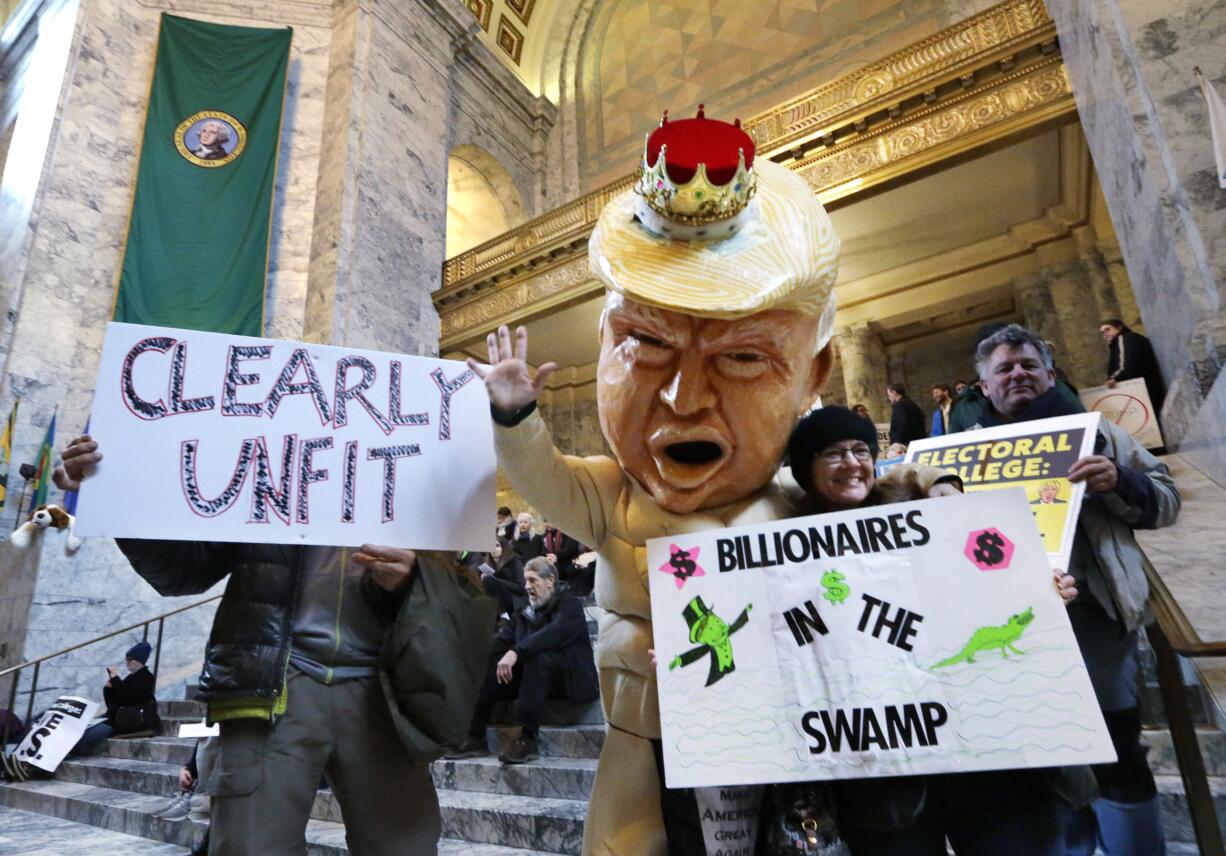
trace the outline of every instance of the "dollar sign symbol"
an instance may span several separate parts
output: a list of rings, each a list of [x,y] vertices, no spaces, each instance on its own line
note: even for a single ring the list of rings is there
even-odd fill
[[[990,530],[979,535],[976,541],[977,548],[974,552],[975,559],[982,564],[995,565],[1002,561],[1005,553],[1001,549],[1004,545],[1004,539],[997,533]]]
[[[675,576],[682,578],[689,578],[696,571],[696,563],[689,558],[689,552],[685,550],[679,550],[670,554],[669,564],[673,567]]]

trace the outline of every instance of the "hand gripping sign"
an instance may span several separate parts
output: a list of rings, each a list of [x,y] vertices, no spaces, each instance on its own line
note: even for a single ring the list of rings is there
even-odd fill
[[[701,558],[705,576],[649,573],[664,754],[668,787],[704,787],[1112,762],[1115,755],[1060,597],[1052,587],[1050,566],[1023,490],[1012,489],[981,495],[932,499],[650,540],[648,566],[662,569],[678,553]]]
[[[1068,482],[1067,474],[1073,462],[1093,453],[1100,416],[1097,412],[1029,421],[917,440],[908,447],[906,461],[950,470],[959,476],[967,493],[1015,487],[1025,487],[1028,500],[1053,568],[1067,569],[1085,485]],[[1004,549],[989,536],[979,547],[986,557]]]
[[[427,549],[487,549],[494,512],[494,457],[488,399],[474,373],[461,363],[347,348],[115,323],[107,326],[90,428],[105,458],[83,484],[78,507],[78,534],[139,538],[340,545],[372,543]]]

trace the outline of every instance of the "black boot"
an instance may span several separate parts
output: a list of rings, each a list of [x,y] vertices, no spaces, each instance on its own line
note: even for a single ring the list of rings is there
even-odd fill
[[[483,735],[474,735],[470,734],[458,749],[447,753],[444,757],[449,760],[483,757],[491,754],[486,739]]]
[[[502,763],[509,764],[517,764],[530,762],[539,758],[538,743],[537,736],[522,733],[519,737],[511,741],[499,758]]]

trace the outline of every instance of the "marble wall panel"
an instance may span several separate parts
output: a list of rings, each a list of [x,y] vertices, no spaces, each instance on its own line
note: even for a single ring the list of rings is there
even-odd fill
[[[271,2],[254,9],[249,4],[176,2],[134,4],[117,0],[82,0],[58,111],[55,134],[44,169],[39,209],[30,216],[32,234],[12,343],[5,360],[4,383],[10,395],[22,395],[22,416],[14,445],[14,464],[32,460],[52,412],[58,413],[58,446],[80,429],[88,413],[105,321],[109,317],[132,192],[136,145],[114,145],[116,140],[137,141],[142,129],[160,11],[167,10],[224,23],[295,27],[285,121],[279,156],[267,314],[270,334],[299,338],[310,248],[300,236],[310,233],[330,29],[327,3]],[[11,606],[1,613],[0,638],[24,636],[21,655],[29,659],[176,607],[185,601],[160,597],[136,576],[110,541],[91,543],[69,559],[53,537],[34,552],[38,565],[32,591],[12,586],[11,578],[0,579],[0,593]],[[213,609],[204,607],[185,620],[190,627],[165,644],[163,674],[188,674],[197,670]],[[90,654],[97,662],[50,667],[45,673],[54,688],[71,688],[80,668],[94,674],[116,654]],[[106,141],[107,158],[97,157],[99,141]]]
[[[451,39],[463,32],[454,21],[417,16],[409,27],[385,4],[352,1],[335,5],[331,64],[327,88],[327,116],[320,165],[305,334],[315,340],[418,354],[437,353],[438,319],[428,296],[439,284],[444,248]]]
[[[535,97],[495,58],[486,43],[473,39],[458,55],[451,71],[451,114],[448,121],[449,151],[466,144],[478,146],[491,155],[510,173],[524,203],[524,220],[545,212],[545,182],[551,167],[547,159],[547,143],[557,111],[544,97]]]
[[[1171,0],[1049,0],[1048,6],[1057,23],[1064,59],[1072,80],[1080,114],[1147,333],[1153,341],[1170,388],[1163,416],[1171,444],[1178,448],[1185,437],[1198,443],[1201,410],[1222,366],[1226,342],[1221,303],[1226,271],[1226,204],[1211,183],[1213,163],[1203,105],[1191,67],[1200,64],[1210,75],[1221,74],[1226,53],[1226,0],[1178,2]],[[1222,457],[1200,449],[1201,460],[1212,463]],[[1225,467],[1206,472],[1226,484]]]

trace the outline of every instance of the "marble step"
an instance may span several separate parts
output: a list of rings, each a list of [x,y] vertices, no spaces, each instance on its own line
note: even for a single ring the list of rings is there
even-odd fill
[[[443,836],[480,844],[496,844],[506,847],[534,848],[550,852],[577,855],[583,844],[583,822],[587,815],[587,801],[549,797],[531,797],[463,791],[440,790],[438,794],[439,810],[443,817]],[[330,791],[319,791],[310,816],[323,820],[339,821],[341,816],[335,795]]]
[[[79,823],[85,828],[99,828],[189,848],[203,833],[206,824],[195,820],[165,821],[152,817],[151,813],[166,805],[166,797],[137,794],[127,791],[54,780],[44,780],[18,784],[0,783],[0,805]],[[559,853],[578,853],[578,849],[562,851],[546,851],[529,847],[509,847],[486,843],[444,838],[439,844],[439,856],[555,856]],[[316,819],[310,821],[307,828],[308,856],[347,856],[343,823]]]
[[[1147,729],[1142,732],[1141,742],[1150,748],[1148,758],[1150,766],[1155,775],[1179,776],[1179,770],[1170,733],[1167,729]],[[1196,730],[1198,743],[1207,773],[1210,777],[1226,777],[1226,733],[1212,726],[1200,725]]]
[[[541,717],[542,726],[552,726],[561,728],[573,726],[592,726],[603,727],[604,722],[603,711],[599,700],[581,703],[558,700],[549,700]],[[199,702],[170,702],[176,706],[169,710],[164,709],[165,702],[159,702],[160,723],[155,735],[159,737],[177,737],[179,726],[186,723],[199,723],[205,715],[203,704],[197,711],[186,713],[177,705],[190,704],[198,706]],[[499,702],[495,706],[490,720],[496,725],[507,725],[513,723],[514,705],[510,702]]]
[[[1158,683],[1154,681],[1145,681],[1141,684],[1140,701],[1139,705],[1143,723],[1148,727],[1165,727],[1168,723],[1165,706]],[[1209,718],[1204,691],[1199,684],[1185,684],[1184,689],[1194,724],[1200,725],[1208,722]]]
[[[192,738],[162,737],[150,738],[112,739],[106,741],[98,748],[92,757],[102,757],[123,758],[181,765],[186,764],[195,748],[196,740]]]
[[[1180,776],[1156,775],[1155,779],[1161,804],[1163,829],[1168,841],[1184,843],[1194,842],[1195,838],[1188,809],[1186,795]],[[1226,778],[1213,776],[1208,780],[1220,829],[1226,829]]]
[[[590,794],[597,763],[594,759],[542,758],[529,764],[503,765],[493,756],[481,758],[436,761],[431,768],[437,789],[586,800]],[[163,794],[168,798],[175,792],[181,761],[145,759],[121,755],[100,754],[66,760],[57,773],[57,778],[78,783],[123,789],[153,795]],[[163,754],[160,750],[184,748],[155,743],[150,754]]]
[[[12,856],[47,856],[51,854],[106,854],[110,856],[183,856],[185,849],[174,844],[159,842],[44,815],[0,806],[0,852]]]
[[[557,849],[552,852],[578,852],[590,783],[583,791],[583,772],[571,770],[567,790],[574,795],[567,798],[543,795],[519,796],[512,788],[516,785],[541,791],[548,791],[546,774],[535,772],[514,771],[505,790],[490,792],[468,792],[439,789],[444,836],[481,843],[530,847],[536,842],[562,843],[575,849]],[[160,798],[163,804],[176,792],[179,766],[175,764],[98,756],[66,760],[57,772],[57,779],[65,783],[114,789]],[[339,822],[342,816],[332,793],[323,789],[317,793],[312,812],[312,818]],[[461,775],[465,782],[477,781],[479,773],[467,769]],[[484,770],[490,776],[502,775],[496,761]]]
[[[559,726],[542,725],[538,735],[538,743],[541,757],[548,758],[598,759],[606,734],[605,725],[587,725]],[[487,740],[491,748],[503,746],[519,734],[518,726],[496,724],[487,729]]]
[[[96,756],[127,758],[180,765],[186,763],[195,744],[195,738],[177,738],[170,735],[146,738],[112,739],[107,741],[96,751]],[[577,725],[573,726],[543,726],[539,734],[539,745],[542,758],[598,759],[606,731],[603,725]],[[518,727],[509,725],[495,725],[487,730],[487,739],[492,748],[502,746],[518,735]],[[1166,744],[1169,748],[1169,737],[1165,737],[1165,732],[1155,732],[1166,739]]]
[[[529,764],[503,765],[493,756],[478,758],[436,761],[432,766],[432,775],[437,788],[458,791],[469,791],[582,800],[587,800],[591,792],[597,763],[594,759],[551,758],[545,756]]]

